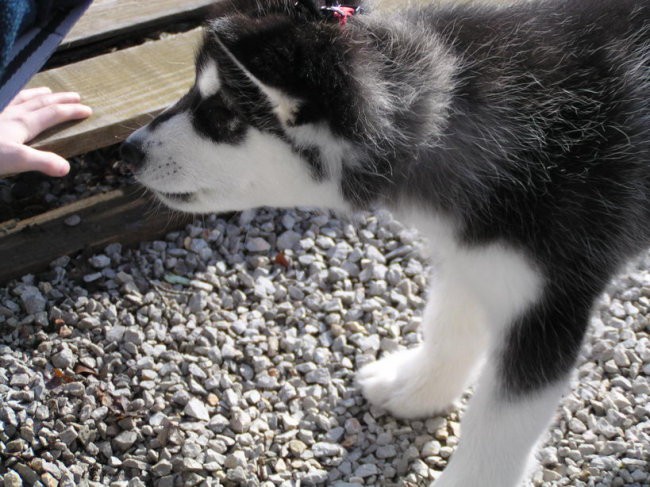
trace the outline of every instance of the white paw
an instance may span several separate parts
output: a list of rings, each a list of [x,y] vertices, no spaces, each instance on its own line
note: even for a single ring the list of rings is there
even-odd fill
[[[374,405],[390,411],[393,415],[403,418],[415,418],[429,416],[448,409],[462,392],[464,387],[464,380],[454,382],[454,373],[442,364],[436,364],[421,347],[414,349],[399,351],[361,368],[357,375],[357,382],[367,400]]]

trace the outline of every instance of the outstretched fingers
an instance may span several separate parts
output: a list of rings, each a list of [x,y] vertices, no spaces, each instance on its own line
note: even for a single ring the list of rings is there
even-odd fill
[[[52,93],[51,89],[47,87],[38,87],[36,88],[24,89],[17,94],[8,105],[9,107],[17,105],[25,102],[26,101],[39,96]]]
[[[67,160],[51,152],[37,150],[31,147],[20,144],[0,144],[0,160],[2,163],[0,167],[0,175],[5,174],[12,174],[30,171],[38,171],[51,176],[58,177],[65,176],[70,171],[70,166]]]
[[[50,89],[45,87],[22,90],[4,110],[0,112],[0,176],[4,175],[29,171],[39,171],[51,176],[62,176],[68,173],[70,169],[69,163],[63,158],[51,152],[40,151],[23,144],[33,139],[45,130],[65,122],[82,119],[90,116],[92,112],[91,108],[80,103],[80,94],[73,92],[52,93]]]
[[[17,105],[13,106],[12,110],[22,110],[26,112],[35,111],[48,106],[59,104],[64,104],[79,103],[82,97],[76,92],[59,92],[57,93],[45,93],[28,99]]]
[[[23,114],[22,123],[25,131],[24,136],[24,143],[34,138],[42,132],[54,126],[68,121],[84,119],[91,115],[92,111],[90,107],[76,102],[58,102],[58,103],[47,105],[30,112]]]
[[[64,122],[86,118],[93,112],[89,107],[80,103],[80,95],[75,92],[68,92],[52,93],[50,89],[45,87],[25,90],[21,91],[7,107],[0,114],[0,136],[5,140],[23,144],[34,138],[43,131],[53,126]]]

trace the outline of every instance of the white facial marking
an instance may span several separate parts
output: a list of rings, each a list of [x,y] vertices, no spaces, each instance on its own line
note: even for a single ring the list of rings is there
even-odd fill
[[[180,210],[194,212],[236,211],[261,206],[291,207],[296,206],[308,206],[347,210],[347,205],[341,194],[339,180],[315,181],[311,174],[309,165],[293,151],[290,145],[276,136],[250,127],[244,140],[236,144],[217,143],[197,134],[187,113],[181,112],[160,124],[152,132],[145,129],[136,136],[141,138],[147,157],[146,164],[137,176],[139,181],[156,192],[166,204]],[[185,200],[167,198],[165,194],[180,194],[193,195]]]
[[[221,83],[218,74],[218,69],[216,63],[213,59],[209,59],[202,67],[197,77],[196,85],[197,85],[199,92],[204,99],[217,93],[220,88]]]
[[[351,156],[353,149],[352,145],[348,142],[341,138],[336,138],[328,128],[325,123],[318,124],[307,124],[285,128],[286,133],[297,146],[303,148],[318,148],[324,168],[327,177],[333,177],[337,179],[341,177],[343,166],[343,160],[354,160]]]
[[[269,99],[273,108],[274,112],[280,121],[285,127],[294,123],[299,107],[299,101],[291,97],[277,89],[266,85],[257,80],[251,73],[245,73],[256,83],[259,88]]]
[[[260,90],[268,99],[272,107],[274,112],[283,126],[285,127],[292,124],[294,121],[300,105],[300,101],[288,95],[277,89],[267,85],[262,82],[241,64],[241,63],[226,47],[217,37],[217,39],[222,49],[227,53],[230,58],[237,66]]]

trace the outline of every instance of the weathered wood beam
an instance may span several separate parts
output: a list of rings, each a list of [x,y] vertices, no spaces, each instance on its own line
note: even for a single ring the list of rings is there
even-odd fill
[[[173,212],[153,201],[151,196],[142,197],[142,189],[134,186],[99,195],[93,196],[20,222],[7,222],[0,224],[0,284],[29,273],[44,271],[53,260],[65,255],[70,255],[82,250],[98,250],[111,243],[118,242],[124,245],[130,245],[157,238],[192,221],[193,216]]]
[[[165,0],[146,1],[136,0],[94,0],[86,12],[68,34],[59,47],[59,51],[65,50],[104,40],[108,38],[115,39],[134,32],[139,32],[159,26],[163,27],[172,25],[186,20],[200,18],[205,14],[214,0]]]
[[[178,99],[191,85],[194,79],[194,53],[201,36],[201,28],[192,31],[86,60],[40,73],[32,79],[28,86],[47,86],[56,91],[76,91],[80,93],[84,102],[93,108],[93,115],[84,121],[61,125],[44,133],[31,143],[34,147],[55,152],[65,157],[73,156],[120,142],[131,132],[147,122],[166,107]]]

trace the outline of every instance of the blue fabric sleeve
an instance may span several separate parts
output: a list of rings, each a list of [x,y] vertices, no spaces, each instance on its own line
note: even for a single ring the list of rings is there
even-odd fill
[[[12,49],[20,33],[35,22],[37,15],[37,9],[34,0],[0,0],[0,77],[9,62]]]
[[[56,49],[66,34],[93,0],[0,0],[0,111],[4,108],[37,71],[41,68]]]

